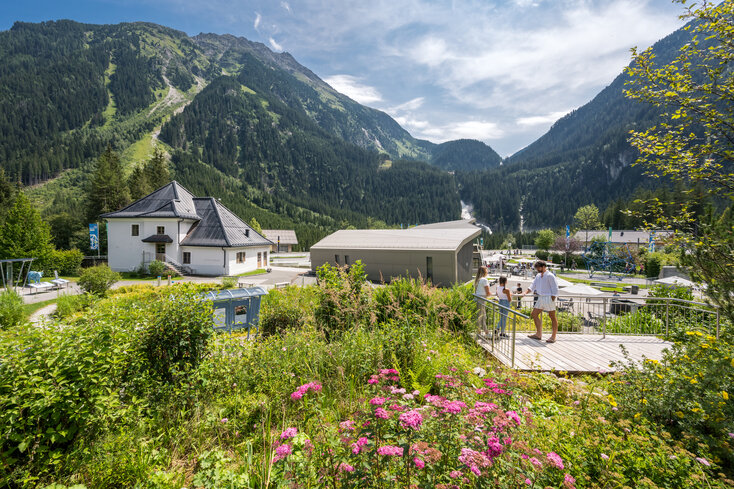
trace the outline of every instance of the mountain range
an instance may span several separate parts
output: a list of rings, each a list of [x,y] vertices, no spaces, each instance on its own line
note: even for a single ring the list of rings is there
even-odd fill
[[[589,103],[556,122],[546,135],[506,160],[481,141],[461,140],[437,144],[414,138],[389,115],[356,102],[339,93],[287,53],[275,53],[262,44],[229,35],[201,34],[195,36],[146,22],[91,26],[67,20],[34,24],[17,22],[9,31],[0,32],[0,164],[7,174],[29,186],[29,193],[47,217],[59,214],[82,215],[83,189],[99,155],[109,146],[120,153],[128,173],[150,156],[156,145],[169,152],[175,177],[197,194],[219,196],[237,213],[269,227],[296,227],[306,246],[325,233],[338,227],[413,224],[460,217],[459,198],[472,203],[479,219],[499,229],[533,228],[562,225],[580,205],[593,202],[602,207],[642,186],[653,186],[632,163],[636,157],[626,140],[628,129],[653,124],[657,115],[652,109],[624,98],[624,73]],[[687,32],[680,30],[653,46],[660,59],[670,58],[687,40]]]

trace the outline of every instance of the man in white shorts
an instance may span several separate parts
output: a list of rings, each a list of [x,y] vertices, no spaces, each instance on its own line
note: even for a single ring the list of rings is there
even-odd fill
[[[542,339],[542,312],[547,312],[551,319],[552,325],[552,336],[545,342],[550,343],[555,343],[558,330],[558,323],[555,308],[555,301],[558,294],[558,287],[555,275],[547,270],[547,266],[545,262],[541,260],[535,263],[535,268],[538,272],[526,293],[537,293],[538,299],[532,311],[531,316],[534,322],[537,332],[533,335],[529,335],[530,338],[540,340]]]

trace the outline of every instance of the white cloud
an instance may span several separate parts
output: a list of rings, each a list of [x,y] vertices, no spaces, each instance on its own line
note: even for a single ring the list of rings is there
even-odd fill
[[[543,115],[521,117],[516,120],[516,124],[520,126],[528,126],[547,125],[551,124],[565,115],[570,111],[567,110],[563,111],[558,111]]]
[[[358,101],[382,107],[418,136],[443,139],[443,134],[459,135],[498,134],[497,128],[504,129],[502,139],[491,141],[501,153],[509,153],[533,141],[553,122],[552,117],[571,107],[581,106],[612,81],[630,61],[629,47],[646,47],[681,26],[681,6],[666,0],[455,0],[446,3],[433,0],[299,0],[294,10],[288,0],[248,0],[244,3],[221,0],[135,0],[190,16],[201,29],[227,32],[266,41],[277,51],[286,45],[296,58],[316,73],[352,73],[358,77],[327,79],[335,88]],[[256,30],[251,30],[253,9],[257,11]]]
[[[284,49],[279,43],[275,41],[273,37],[269,37],[269,43],[273,50],[277,52],[281,52],[285,50]]]
[[[376,88],[363,84],[359,78],[349,75],[343,74],[339,74],[323,78],[327,83],[339,92],[362,104],[373,104],[383,100],[382,96]]]
[[[410,132],[414,136],[419,138],[428,139],[437,143],[458,139],[473,139],[485,141],[498,139],[504,136],[505,132],[498,123],[490,121],[478,120],[454,122],[450,122],[446,124],[432,124],[428,121],[402,116],[398,116],[394,119]]]
[[[425,97],[417,97],[412,99],[397,106],[386,109],[387,112],[391,114],[397,114],[403,112],[413,111],[419,109],[423,104],[425,100]]]
[[[256,31],[259,28],[262,18],[261,14],[256,12],[255,20],[254,21],[253,27]]]

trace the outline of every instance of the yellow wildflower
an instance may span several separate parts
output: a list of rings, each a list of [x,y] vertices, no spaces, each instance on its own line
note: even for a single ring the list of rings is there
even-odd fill
[[[729,398],[729,396],[727,392],[722,390],[721,395],[724,400],[728,400]]]
[[[679,418],[684,418],[685,416],[683,412],[679,411],[675,413]]]

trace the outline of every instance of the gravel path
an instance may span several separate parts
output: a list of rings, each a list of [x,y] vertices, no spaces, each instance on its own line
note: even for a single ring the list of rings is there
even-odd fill
[[[55,312],[56,308],[56,304],[50,304],[43,307],[36,311],[30,316],[29,320],[33,323],[38,323],[42,322],[49,316]]]

